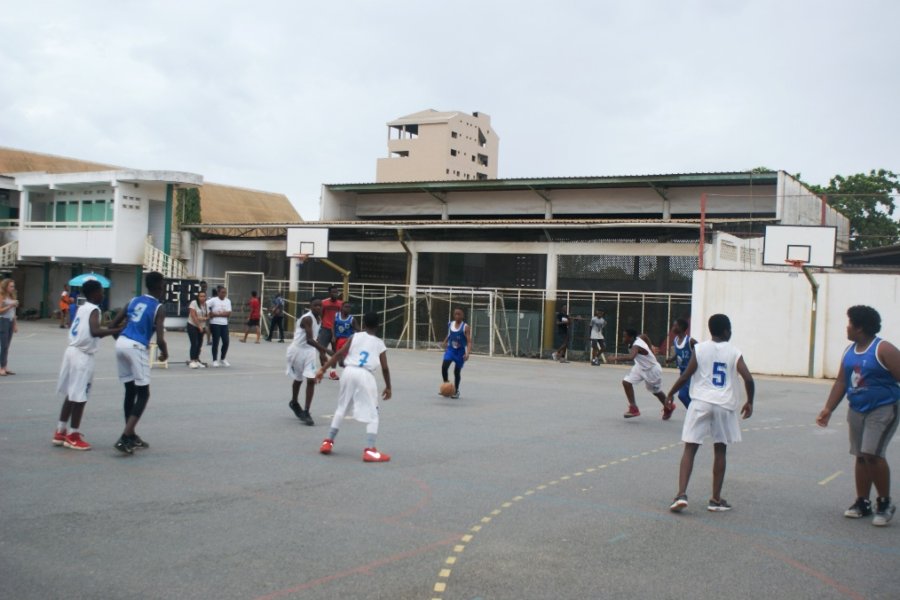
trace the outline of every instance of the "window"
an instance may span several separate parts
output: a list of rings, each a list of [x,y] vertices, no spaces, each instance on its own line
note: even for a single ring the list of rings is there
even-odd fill
[[[479,180],[484,180],[488,179],[488,178],[487,174],[483,173],[476,173],[476,178]]]
[[[456,138],[458,137],[458,133],[455,131],[451,131],[451,136],[452,138]]]
[[[450,149],[450,155],[453,156],[457,156],[457,150],[453,149]]]
[[[488,165],[488,155],[478,154],[478,164],[487,167]]]

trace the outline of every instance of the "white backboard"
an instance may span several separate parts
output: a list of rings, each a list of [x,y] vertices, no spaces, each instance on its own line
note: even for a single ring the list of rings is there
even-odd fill
[[[834,266],[835,258],[835,249],[837,228],[822,226],[799,226],[767,225],[765,231],[763,255],[763,264],[785,266],[788,260],[803,260],[807,266],[829,268]]]
[[[325,228],[302,228],[296,227],[287,229],[287,243],[286,254],[290,257],[299,254],[305,254],[312,258],[328,258],[329,229]]]

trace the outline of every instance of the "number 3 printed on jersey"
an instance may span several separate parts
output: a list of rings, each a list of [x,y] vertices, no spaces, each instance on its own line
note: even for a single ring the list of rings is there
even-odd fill
[[[713,365],[712,377],[711,379],[714,386],[720,388],[725,387],[726,383],[726,364],[721,362],[714,362]]]

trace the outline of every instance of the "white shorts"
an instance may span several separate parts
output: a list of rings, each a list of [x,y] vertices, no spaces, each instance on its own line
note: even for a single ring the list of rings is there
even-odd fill
[[[729,444],[742,441],[739,419],[737,411],[728,409],[722,406],[696,399],[692,399],[683,422],[682,441],[686,443],[702,444],[705,437],[711,437],[714,443],[722,443]]]
[[[655,394],[661,392],[661,369],[658,365],[650,369],[642,369],[639,365],[635,364],[624,380],[634,385],[644,382],[647,390]]]
[[[305,379],[314,379],[316,374],[318,353],[314,348],[304,349],[295,349],[293,346],[288,349],[287,356],[287,367],[286,374],[297,381],[302,381]]]
[[[121,383],[133,382],[138,386],[146,386],[150,384],[150,373],[149,350],[141,344],[121,335],[116,341],[116,354],[118,370],[118,376]]]
[[[339,393],[338,404],[332,426],[339,425],[339,416],[351,417],[357,421],[377,426],[379,418],[378,405],[378,392],[376,379],[373,373],[363,368],[348,366],[342,373]]]
[[[65,397],[72,402],[82,403],[87,401],[94,373],[95,363],[95,355],[84,352],[73,346],[68,346],[64,355],[58,379],[57,393]]]

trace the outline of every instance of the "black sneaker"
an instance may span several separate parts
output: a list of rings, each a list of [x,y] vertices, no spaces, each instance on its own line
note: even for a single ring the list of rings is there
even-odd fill
[[[844,516],[848,518],[854,518],[854,519],[866,517],[872,515],[872,506],[870,500],[867,498],[857,498],[853,505],[844,511]]]
[[[877,508],[872,523],[875,526],[887,526],[895,512],[896,508],[889,497],[884,498],[878,497],[876,503]]]
[[[669,508],[670,512],[680,512],[688,506],[688,499],[686,495],[678,495],[673,501]]]
[[[312,426],[315,424],[309,412],[310,411],[301,411],[300,419],[308,426]]]
[[[146,442],[136,434],[131,436],[130,441],[134,449],[149,449],[150,445]]]
[[[714,500],[716,499],[710,499],[707,507],[708,511],[713,512],[721,512],[728,511],[732,509],[731,505],[724,499]]]
[[[295,415],[298,419],[303,420],[303,411],[298,403],[293,400],[289,402],[289,408],[293,411]]]
[[[134,448],[130,439],[123,435],[119,439],[114,446],[118,450],[126,454],[133,454]]]

